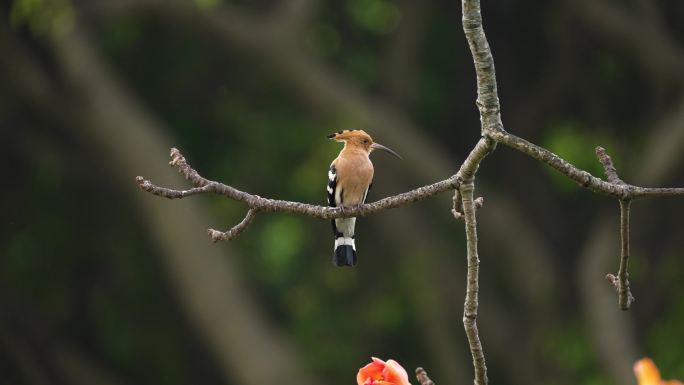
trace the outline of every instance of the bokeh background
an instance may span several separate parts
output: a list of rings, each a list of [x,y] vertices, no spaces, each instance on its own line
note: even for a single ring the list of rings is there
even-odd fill
[[[331,265],[332,239],[328,222],[294,215],[259,215],[249,229],[234,241],[214,245],[206,234],[207,227],[226,229],[242,220],[245,206],[213,195],[170,201],[139,191],[133,179],[140,174],[160,185],[182,188],[189,184],[167,165],[169,147],[178,147],[200,174],[262,196],[324,204],[327,167],[340,148],[324,136],[339,129],[362,128],[404,156],[403,162],[375,153],[376,177],[370,201],[452,176],[479,137],[474,70],[460,22],[459,1],[367,0],[313,1],[12,0],[0,5],[0,162],[2,166],[0,240],[0,384],[350,384],[370,356],[396,359],[409,370],[423,365],[438,385],[471,383],[472,369],[461,320],[466,260],[463,225],[450,216],[450,194],[358,220],[359,266],[342,270]],[[633,384],[632,363],[643,355],[653,357],[667,378],[684,378],[684,265],[683,198],[642,201],[633,204],[631,280],[636,302],[628,313],[617,310],[617,296],[603,277],[618,266],[618,203],[580,188],[543,165],[501,145],[479,170],[476,193],[487,202],[478,214],[481,264],[480,330],[492,384]],[[684,186],[684,2],[637,0],[507,1],[483,1],[485,26],[496,62],[503,119],[507,130],[546,147],[599,177],[602,173],[594,154],[595,145],[607,147],[625,181],[646,186]]]

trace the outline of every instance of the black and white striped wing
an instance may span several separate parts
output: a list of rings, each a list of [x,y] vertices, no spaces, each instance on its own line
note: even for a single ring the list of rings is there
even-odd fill
[[[337,186],[337,176],[335,164],[331,164],[328,174],[327,193],[328,203],[330,207],[337,207],[335,199],[335,194]]]
[[[355,266],[357,260],[355,248],[354,234],[354,230],[356,218],[342,218],[331,220],[332,228],[335,239],[333,259],[334,266]],[[343,205],[343,192],[341,186],[338,186],[337,170],[334,162],[330,167],[328,175],[327,194],[329,207],[337,207]]]
[[[338,207],[338,201],[336,200],[341,199],[341,194],[337,194],[337,171],[334,163],[330,166],[328,174],[327,195],[328,203],[329,207]],[[331,221],[333,233],[336,239],[339,237],[343,237],[343,234],[338,230],[337,225],[337,219],[332,219]],[[338,199],[335,198],[339,197]]]

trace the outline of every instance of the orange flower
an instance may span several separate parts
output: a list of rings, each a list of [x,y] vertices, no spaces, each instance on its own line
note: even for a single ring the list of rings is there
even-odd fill
[[[684,385],[683,383],[677,380],[664,381],[661,377],[658,369],[653,361],[649,358],[644,358],[634,363],[634,372],[638,381],[638,385]]]
[[[372,362],[360,369],[357,375],[357,385],[410,385],[407,373],[403,367],[395,361],[390,359],[386,362],[372,356]]]

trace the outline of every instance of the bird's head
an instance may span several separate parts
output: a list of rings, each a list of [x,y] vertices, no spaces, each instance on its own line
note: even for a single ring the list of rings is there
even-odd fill
[[[364,130],[344,130],[328,135],[327,137],[338,142],[342,142],[345,143],[345,147],[361,149],[368,153],[378,149],[385,151],[401,159],[401,157],[394,151],[378,143],[374,142],[370,135],[368,135]]]

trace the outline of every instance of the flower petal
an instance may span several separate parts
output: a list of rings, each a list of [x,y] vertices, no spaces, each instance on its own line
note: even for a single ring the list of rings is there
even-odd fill
[[[386,366],[383,371],[383,375],[385,380],[397,385],[410,385],[410,382],[408,380],[408,376],[406,371],[399,363],[391,359],[386,362]]]
[[[649,358],[643,358],[635,363],[634,368],[634,372],[636,377],[638,381],[638,385],[661,385],[661,378],[658,369],[653,361]]]
[[[357,385],[368,385],[369,380],[374,380],[369,382],[372,384],[376,383],[374,381],[383,380],[383,370],[386,366],[385,362],[377,358],[372,357],[372,362],[366,365],[359,370],[357,374]]]

